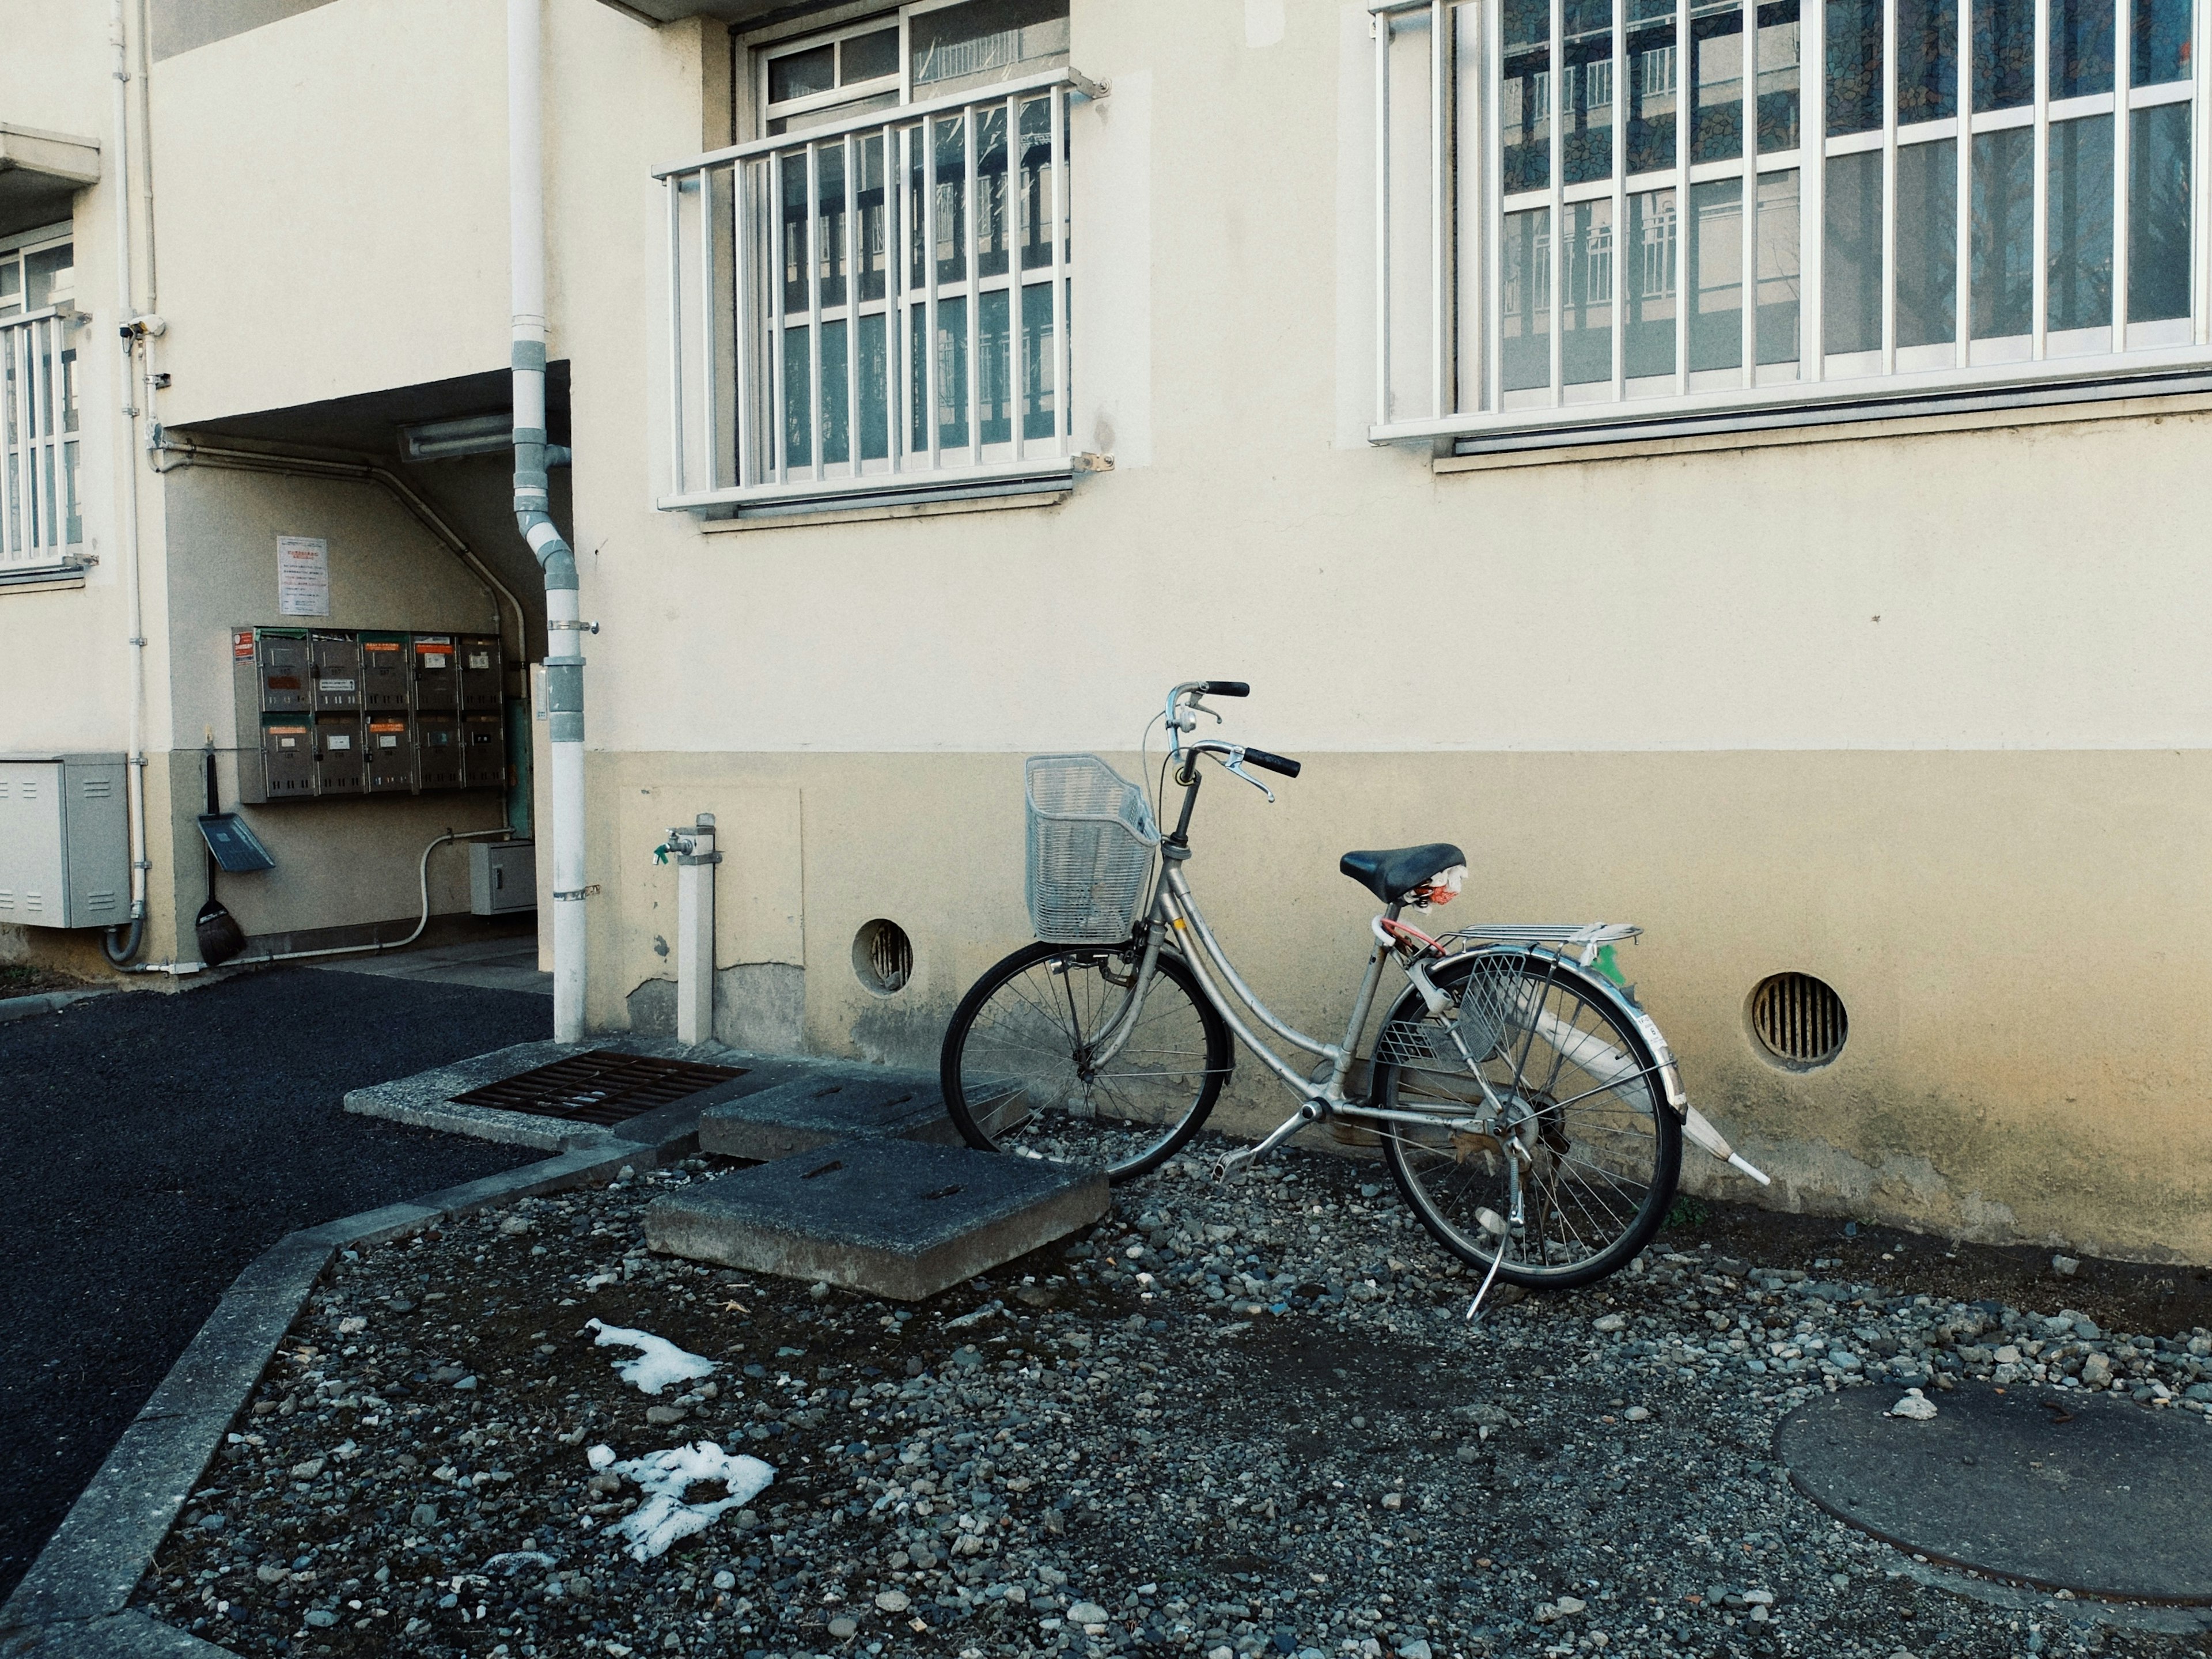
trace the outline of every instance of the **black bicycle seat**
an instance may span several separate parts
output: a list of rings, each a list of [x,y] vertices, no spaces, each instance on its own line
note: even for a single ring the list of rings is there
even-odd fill
[[[1386,903],[1396,901],[1443,870],[1467,862],[1461,848],[1449,843],[1431,843],[1395,849],[1346,852],[1339,862],[1341,872],[1364,886]]]

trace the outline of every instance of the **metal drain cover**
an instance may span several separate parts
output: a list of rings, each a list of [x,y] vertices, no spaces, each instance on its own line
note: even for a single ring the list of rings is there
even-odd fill
[[[744,1069],[662,1059],[597,1049],[573,1055],[453,1097],[459,1103],[605,1126],[620,1123],[745,1075]]]

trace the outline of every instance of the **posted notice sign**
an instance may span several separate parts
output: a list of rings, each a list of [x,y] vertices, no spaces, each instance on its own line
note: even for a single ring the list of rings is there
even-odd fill
[[[280,537],[277,541],[279,614],[287,617],[325,617],[330,614],[330,589],[328,543],[324,538]]]

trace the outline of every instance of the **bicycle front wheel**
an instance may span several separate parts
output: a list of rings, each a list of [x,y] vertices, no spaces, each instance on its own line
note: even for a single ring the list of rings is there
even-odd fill
[[[941,1082],[948,1112],[963,1138],[975,1148],[1105,1165],[1109,1180],[1119,1182],[1152,1170],[1188,1141],[1211,1111],[1231,1067],[1231,1041],[1224,1022],[1201,994],[1182,958],[1163,951],[1128,1040],[1103,1063],[1092,1053],[1115,1029],[1134,994],[1143,953],[1134,946],[1088,947],[1038,943],[1018,951],[998,963],[971,988],[953,1016],[941,1053]]]
[[[1462,1260],[1486,1271],[1502,1249],[1498,1277],[1530,1288],[1568,1288],[1589,1283],[1625,1266],[1659,1230],[1677,1185],[1681,1144],[1680,1121],[1665,1102],[1655,1054],[1606,988],[1578,968],[1546,951],[1504,946],[1468,953],[1436,968],[1431,976],[1455,1006],[1449,1017],[1437,1018],[1410,991],[1394,1008],[1377,1038],[1372,1097],[1382,1107],[1437,1118],[1436,1127],[1396,1121],[1378,1125],[1401,1194],[1432,1235]],[[1468,1066],[1470,1055],[1504,1109],[1494,1114]],[[1483,1211],[1508,1224],[1501,1239],[1481,1223]]]

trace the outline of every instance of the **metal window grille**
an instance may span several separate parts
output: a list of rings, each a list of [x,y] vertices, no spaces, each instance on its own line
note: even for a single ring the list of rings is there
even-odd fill
[[[666,189],[670,299],[671,477],[663,507],[713,510],[801,497],[847,495],[1065,472],[1073,454],[1069,398],[1073,290],[1067,112],[1079,79],[1061,69],[894,110],[867,110],[700,157],[658,172]]]
[[[1612,421],[1628,407],[1717,410],[2201,366],[2212,360],[2212,219],[2204,201],[2212,68],[2196,45],[2212,21],[2212,0],[1374,0],[1377,440]],[[1615,245],[1638,248],[1640,281],[1598,283],[1595,270]]]
[[[52,309],[0,319],[0,570],[24,570],[63,563],[70,546],[83,541],[80,512],[76,351],[68,344],[68,323]]]

